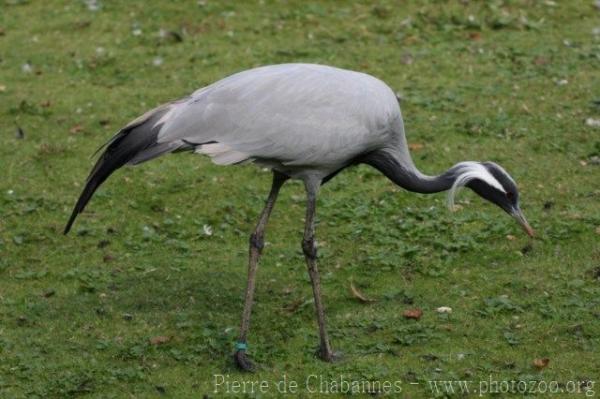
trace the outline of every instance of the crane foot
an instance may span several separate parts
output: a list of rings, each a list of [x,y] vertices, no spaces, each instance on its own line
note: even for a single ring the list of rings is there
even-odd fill
[[[319,348],[316,353],[317,356],[322,360],[326,362],[334,363],[339,361],[343,359],[343,353],[336,351],[335,352],[330,350],[328,351],[322,349],[324,348]]]
[[[240,370],[248,372],[252,372],[256,371],[256,367],[254,363],[248,358],[245,351],[243,350],[239,350],[234,353],[234,360],[237,366]]]

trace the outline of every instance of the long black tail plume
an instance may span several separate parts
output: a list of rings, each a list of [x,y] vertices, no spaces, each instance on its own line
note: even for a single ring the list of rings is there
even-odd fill
[[[157,125],[158,120],[168,111],[167,105],[156,109],[143,116],[120,131],[106,144],[106,148],[98,160],[87,178],[86,185],[76,204],[64,230],[64,235],[69,232],[78,214],[82,212],[98,187],[117,169],[128,163],[136,164],[151,159],[164,153],[172,151],[177,148],[168,143],[157,144],[157,136],[162,124]]]

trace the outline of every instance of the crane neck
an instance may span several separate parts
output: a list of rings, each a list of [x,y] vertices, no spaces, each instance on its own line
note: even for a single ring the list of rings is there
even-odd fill
[[[429,176],[422,173],[417,169],[413,162],[407,149],[403,145],[402,149],[396,148],[387,148],[376,150],[368,154],[361,161],[377,169],[397,185],[409,191],[420,193],[435,193],[445,191],[451,188],[459,173],[460,165],[458,164],[449,169],[445,172],[436,176]]]

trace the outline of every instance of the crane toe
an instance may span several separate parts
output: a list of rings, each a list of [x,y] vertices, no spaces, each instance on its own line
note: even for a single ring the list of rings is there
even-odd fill
[[[325,349],[321,347],[316,351],[316,355],[322,360],[326,362],[333,363],[343,360],[344,356],[343,352],[338,351],[334,351]]]
[[[239,350],[234,353],[234,360],[238,368],[242,371],[251,372],[255,372],[256,370],[256,365],[249,359],[244,350]]]

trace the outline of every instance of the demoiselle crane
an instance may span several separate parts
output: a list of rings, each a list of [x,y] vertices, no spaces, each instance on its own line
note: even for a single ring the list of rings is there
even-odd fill
[[[251,162],[273,170],[272,187],[250,240],[247,287],[239,337],[235,347],[234,359],[241,369],[251,370],[254,364],[246,357],[247,341],[257,266],[264,244],[264,231],[282,185],[289,179],[300,179],[304,184],[307,196],[304,235],[301,246],[305,257],[312,285],[320,338],[319,357],[330,362],[335,356],[330,345],[321,293],[315,238],[315,214],[319,187],[347,167],[361,163],[367,164],[379,170],[393,182],[406,190],[421,193],[434,193],[449,190],[449,203],[451,207],[457,189],[465,185],[483,198],[495,204],[514,217],[531,237],[534,233],[519,208],[519,195],[515,182],[503,168],[492,162],[460,162],[438,176],[426,176],[416,168],[409,153],[400,108],[395,94],[385,83],[367,74],[315,64],[284,64],[261,67],[240,72],[198,90],[189,96],[160,106],[147,112],[124,127],[108,142],[90,174],[65,229],[65,235],[69,231],[77,215],[81,213],[97,188],[117,169],[126,164],[138,164],[168,153],[188,150],[207,155],[218,165],[232,165]]]

